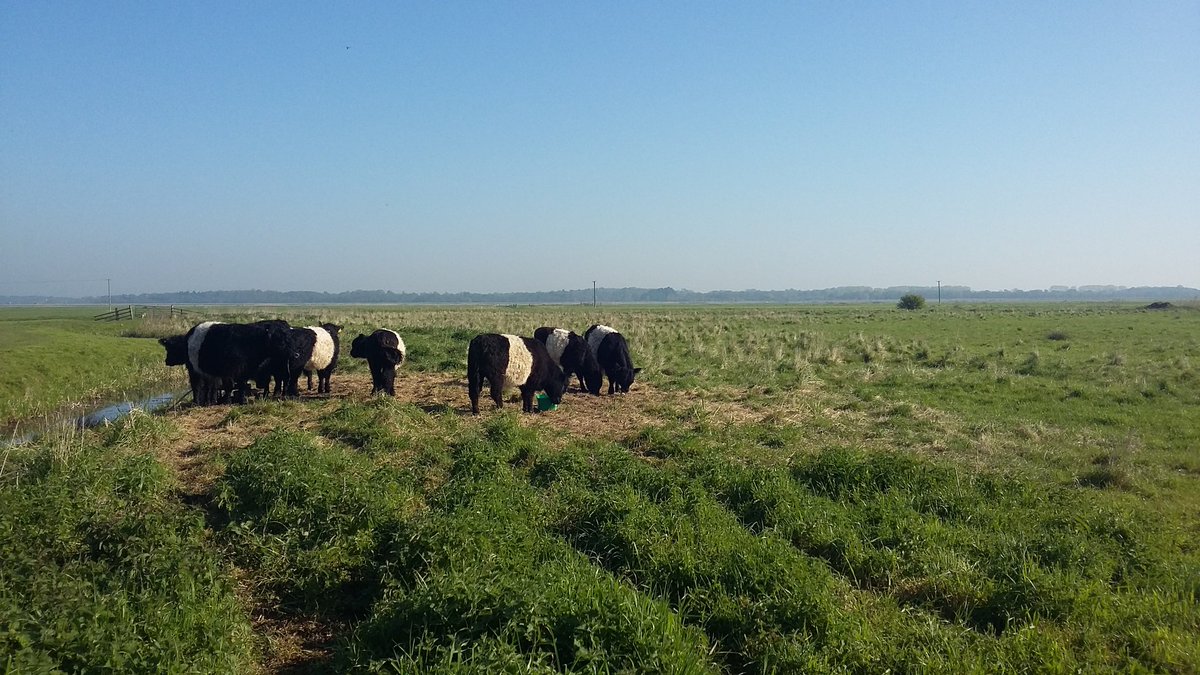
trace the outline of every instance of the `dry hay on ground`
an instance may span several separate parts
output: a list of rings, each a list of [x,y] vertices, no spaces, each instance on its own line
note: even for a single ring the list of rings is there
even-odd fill
[[[592,396],[571,388],[556,411],[522,415],[518,417],[525,426],[558,430],[574,436],[617,440],[625,438],[648,426],[660,423],[659,410],[676,406],[683,408],[699,405],[718,419],[739,422],[759,421],[770,414],[735,402],[707,402],[693,393],[664,391],[639,382],[628,394]],[[315,428],[320,418],[344,401],[366,402],[370,397],[370,377],[362,374],[334,375],[332,395],[322,396],[302,392],[299,405],[289,409],[286,418],[252,415],[230,415],[236,406],[185,407],[169,413],[183,433],[170,450],[177,458],[205,447],[241,448],[283,424],[292,429]],[[410,372],[398,377],[395,384],[397,401],[414,405],[428,412],[447,411],[468,420],[485,420],[495,413],[485,391],[479,416],[471,416],[465,378],[439,373]],[[520,396],[510,391],[505,398],[504,410],[520,410]],[[178,460],[173,466],[184,468]]]

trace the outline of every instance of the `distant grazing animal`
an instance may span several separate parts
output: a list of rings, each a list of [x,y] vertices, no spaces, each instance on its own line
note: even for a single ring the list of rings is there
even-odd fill
[[[613,328],[603,325],[593,325],[586,330],[584,338],[604,373],[609,379],[609,395],[614,394],[617,390],[626,394],[634,381],[636,374],[640,372],[641,368],[634,368],[625,338]]]
[[[283,363],[293,356],[289,332],[279,327],[248,324],[229,324],[214,322],[205,322],[193,327],[187,335],[188,363],[193,370],[202,375],[222,380],[230,391],[237,386],[237,402],[244,401],[249,392],[248,381],[262,373],[270,362]],[[229,396],[227,392],[219,398],[224,403]]]
[[[402,364],[406,355],[404,342],[396,332],[385,329],[378,329],[368,336],[360,334],[356,336],[352,342],[350,354],[352,357],[366,359],[372,376],[372,394],[383,391],[390,395],[395,396],[394,383],[396,372]]]
[[[469,343],[467,372],[469,397],[473,414],[478,414],[478,402],[484,380],[488,380],[491,396],[497,408],[503,407],[503,391],[507,388],[519,388],[521,395],[523,412],[532,412],[534,393],[539,390],[544,390],[553,404],[560,403],[567,386],[568,378],[550,356],[544,344],[534,339],[504,334],[479,334]]]
[[[534,332],[534,339],[545,344],[548,352],[555,363],[561,367],[568,378],[573,374],[577,376],[581,390],[585,390],[594,395],[599,395],[603,380],[602,371],[594,355],[584,339],[574,332],[562,328],[540,327]]]

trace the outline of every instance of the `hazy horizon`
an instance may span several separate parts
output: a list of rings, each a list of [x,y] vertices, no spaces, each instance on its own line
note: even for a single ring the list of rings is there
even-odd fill
[[[599,286],[722,290],[953,285],[980,290],[1047,289],[1053,286],[1200,286],[1200,6],[1194,2],[846,5],[692,3],[267,5],[227,3],[6,3],[0,13],[0,295],[104,295],[110,278],[114,295],[187,290],[305,289],[416,292],[526,292]]]
[[[819,288],[770,288],[716,289],[702,290],[671,286],[653,287],[615,287],[597,286],[595,290],[602,295],[620,294],[626,291],[656,291],[669,290],[679,294],[751,294],[758,293],[771,294],[794,293],[808,294],[866,289],[874,293],[897,290],[926,292],[931,298],[944,291],[949,298],[962,297],[961,293],[1002,295],[1008,293],[1015,295],[1037,293],[1058,294],[1070,292],[1106,296],[1141,289],[1177,289],[1200,293],[1200,289],[1183,285],[1145,285],[1129,286],[1105,284],[1059,285],[1042,288],[1024,288],[982,289],[954,284],[931,285],[905,284],[877,287],[851,284],[846,286]],[[400,295],[472,295],[501,297],[524,295],[587,294],[594,290],[590,287],[566,287],[556,289],[546,288],[529,291],[499,290],[413,291],[399,289],[344,289],[340,290],[251,288],[231,289],[184,289],[137,292],[112,292],[112,298],[192,294],[201,295],[224,294],[312,294],[335,295],[390,293]],[[11,299],[38,297],[53,300],[104,300],[106,291],[99,293],[82,293],[75,295],[52,294],[12,293],[0,292],[0,298]],[[1166,293],[1175,299],[1177,294]]]

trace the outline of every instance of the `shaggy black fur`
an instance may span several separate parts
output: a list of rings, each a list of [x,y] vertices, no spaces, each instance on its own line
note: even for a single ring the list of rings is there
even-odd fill
[[[370,336],[359,334],[353,339],[350,353],[351,357],[366,359],[372,376],[372,394],[383,391],[390,395],[395,396],[394,384],[396,368],[404,362],[405,353],[401,351],[395,334],[389,330],[375,330]]]
[[[215,324],[210,326],[199,349],[197,362],[188,364],[201,375],[220,379],[227,392],[237,386],[236,402],[243,402],[249,395],[249,381],[269,369],[272,362],[277,363],[283,362],[292,357],[290,332],[279,327],[248,324]],[[197,403],[204,404],[213,402],[206,397],[204,401],[198,399]],[[220,396],[220,401],[226,403],[227,393]]]
[[[271,378],[281,366],[273,361],[268,363],[253,378],[259,391],[259,396],[265,398],[269,392]],[[290,325],[286,320],[278,319],[254,321],[250,325],[262,326],[271,329],[290,331]],[[276,378],[275,395],[281,395],[283,382]]]
[[[571,331],[568,336],[568,343],[559,360],[559,364],[568,378],[573,374],[577,377],[580,390],[585,390],[594,395],[599,395],[603,380],[602,372],[599,364],[583,338]],[[534,339],[545,344],[555,329],[554,327],[539,327],[534,334]]]
[[[623,393],[627,393],[632,385],[636,374],[641,372],[641,368],[634,368],[625,338],[619,333],[610,333],[601,340],[595,355],[596,359],[604,373],[609,379],[609,395],[614,394],[618,390]],[[585,341],[598,325],[591,325],[584,334]]]
[[[497,408],[502,407],[505,376],[509,361],[509,340],[501,334],[480,334],[469,343],[467,372],[469,397],[473,414],[478,414],[478,403],[484,379],[488,380],[491,397]],[[522,342],[532,356],[532,366],[528,380],[518,387],[521,393],[523,412],[532,412],[535,391],[544,390],[554,405],[560,403],[569,380],[560,367],[553,362],[543,343],[531,338],[521,337]]]

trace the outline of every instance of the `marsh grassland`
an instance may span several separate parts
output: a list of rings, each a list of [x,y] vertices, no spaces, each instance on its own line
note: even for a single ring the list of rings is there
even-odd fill
[[[410,349],[393,398],[370,398],[366,365],[343,355],[330,396],[133,415],[107,428],[51,434],[34,445],[4,449],[0,469],[0,661],[12,672],[71,670],[462,673],[467,672],[1197,672],[1200,656],[1200,306],[1151,311],[1128,305],[945,306],[909,313],[890,307],[665,307],[311,308],[212,310],[206,318],[245,320],[281,316],[295,324],[344,323],[343,342],[378,326],[398,330]],[[465,355],[469,338],[484,330],[529,334],[541,324],[583,329],[599,321],[624,332],[643,374],[629,396],[591,398],[572,392],[552,414],[520,415],[516,404],[475,417],[466,414]],[[161,362],[153,337],[186,329],[183,323],[145,322],[90,335],[128,357],[121,383],[132,382]],[[113,376],[56,367],[45,378],[76,378],[0,388],[5,416],[48,405],[54,396]],[[0,321],[5,368],[36,368],[35,340]]]

